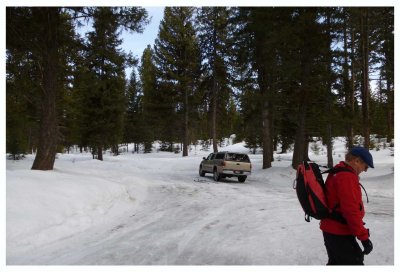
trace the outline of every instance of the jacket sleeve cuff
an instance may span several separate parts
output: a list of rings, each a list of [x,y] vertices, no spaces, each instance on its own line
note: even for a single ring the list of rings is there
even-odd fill
[[[364,241],[369,239],[370,236],[369,229],[365,229],[367,230],[361,235],[358,235],[357,237],[360,241]]]

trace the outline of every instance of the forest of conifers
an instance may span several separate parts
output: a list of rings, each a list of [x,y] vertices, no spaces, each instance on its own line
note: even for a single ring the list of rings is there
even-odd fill
[[[360,143],[355,141],[356,136],[362,136],[364,146],[371,146],[370,135],[374,134],[391,141],[394,135],[394,7],[166,7],[154,45],[149,45],[138,59],[121,49],[123,30],[132,33],[144,33],[150,19],[145,8],[136,7],[6,7],[6,152],[15,158],[32,151],[36,154],[32,169],[52,170],[57,152],[66,152],[73,146],[92,152],[95,158],[102,160],[103,151],[110,149],[116,155],[120,144],[133,143],[148,153],[154,140],[161,141],[163,149],[172,151],[173,143],[181,143],[183,156],[187,156],[189,145],[199,141],[210,144],[215,152],[221,139],[236,133],[236,141],[245,141],[249,148],[263,148],[263,168],[270,168],[274,151],[279,144],[283,152],[291,148],[293,152],[293,167],[307,157],[308,144],[313,137],[320,137],[328,149],[328,164],[332,163],[332,137],[345,136],[349,147]],[[88,29],[86,35],[80,35],[83,29]],[[127,68],[133,72],[127,76]]]

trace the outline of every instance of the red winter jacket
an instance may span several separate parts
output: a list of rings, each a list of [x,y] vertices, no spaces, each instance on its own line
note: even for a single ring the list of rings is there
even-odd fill
[[[346,220],[348,224],[342,224],[339,222],[332,219],[322,219],[320,223],[320,230],[333,234],[340,235],[354,235],[361,241],[369,239],[369,231],[364,227],[363,220],[365,213],[362,198],[361,188],[359,184],[359,178],[352,167],[341,161],[336,167],[344,167],[353,171],[355,173],[347,172],[339,172],[335,174],[329,174],[326,183],[326,194],[328,207],[332,209],[338,204],[336,211],[342,214],[342,215]]]

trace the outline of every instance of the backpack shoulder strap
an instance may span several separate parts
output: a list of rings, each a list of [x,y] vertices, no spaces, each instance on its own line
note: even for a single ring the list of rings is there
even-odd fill
[[[343,167],[335,167],[337,168],[332,168],[327,170],[321,173],[325,174],[326,173],[333,174],[333,175],[338,173],[341,172],[347,172],[354,173],[353,171],[347,168]]]

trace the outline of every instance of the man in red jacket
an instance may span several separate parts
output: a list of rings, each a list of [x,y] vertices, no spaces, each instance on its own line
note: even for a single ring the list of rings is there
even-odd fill
[[[326,195],[329,208],[340,214],[344,218],[345,222],[329,218],[321,220],[320,228],[323,232],[323,236],[329,259],[327,265],[363,265],[364,257],[372,251],[373,247],[372,243],[369,238],[369,230],[364,227],[363,217],[365,213],[359,181],[359,176],[363,171],[367,171],[368,167],[374,168],[372,156],[367,148],[359,147],[354,147],[346,154],[345,161],[340,162],[335,168],[345,168],[352,171],[341,171],[335,174],[329,174],[326,183]],[[363,252],[355,238],[360,240],[364,248]]]

